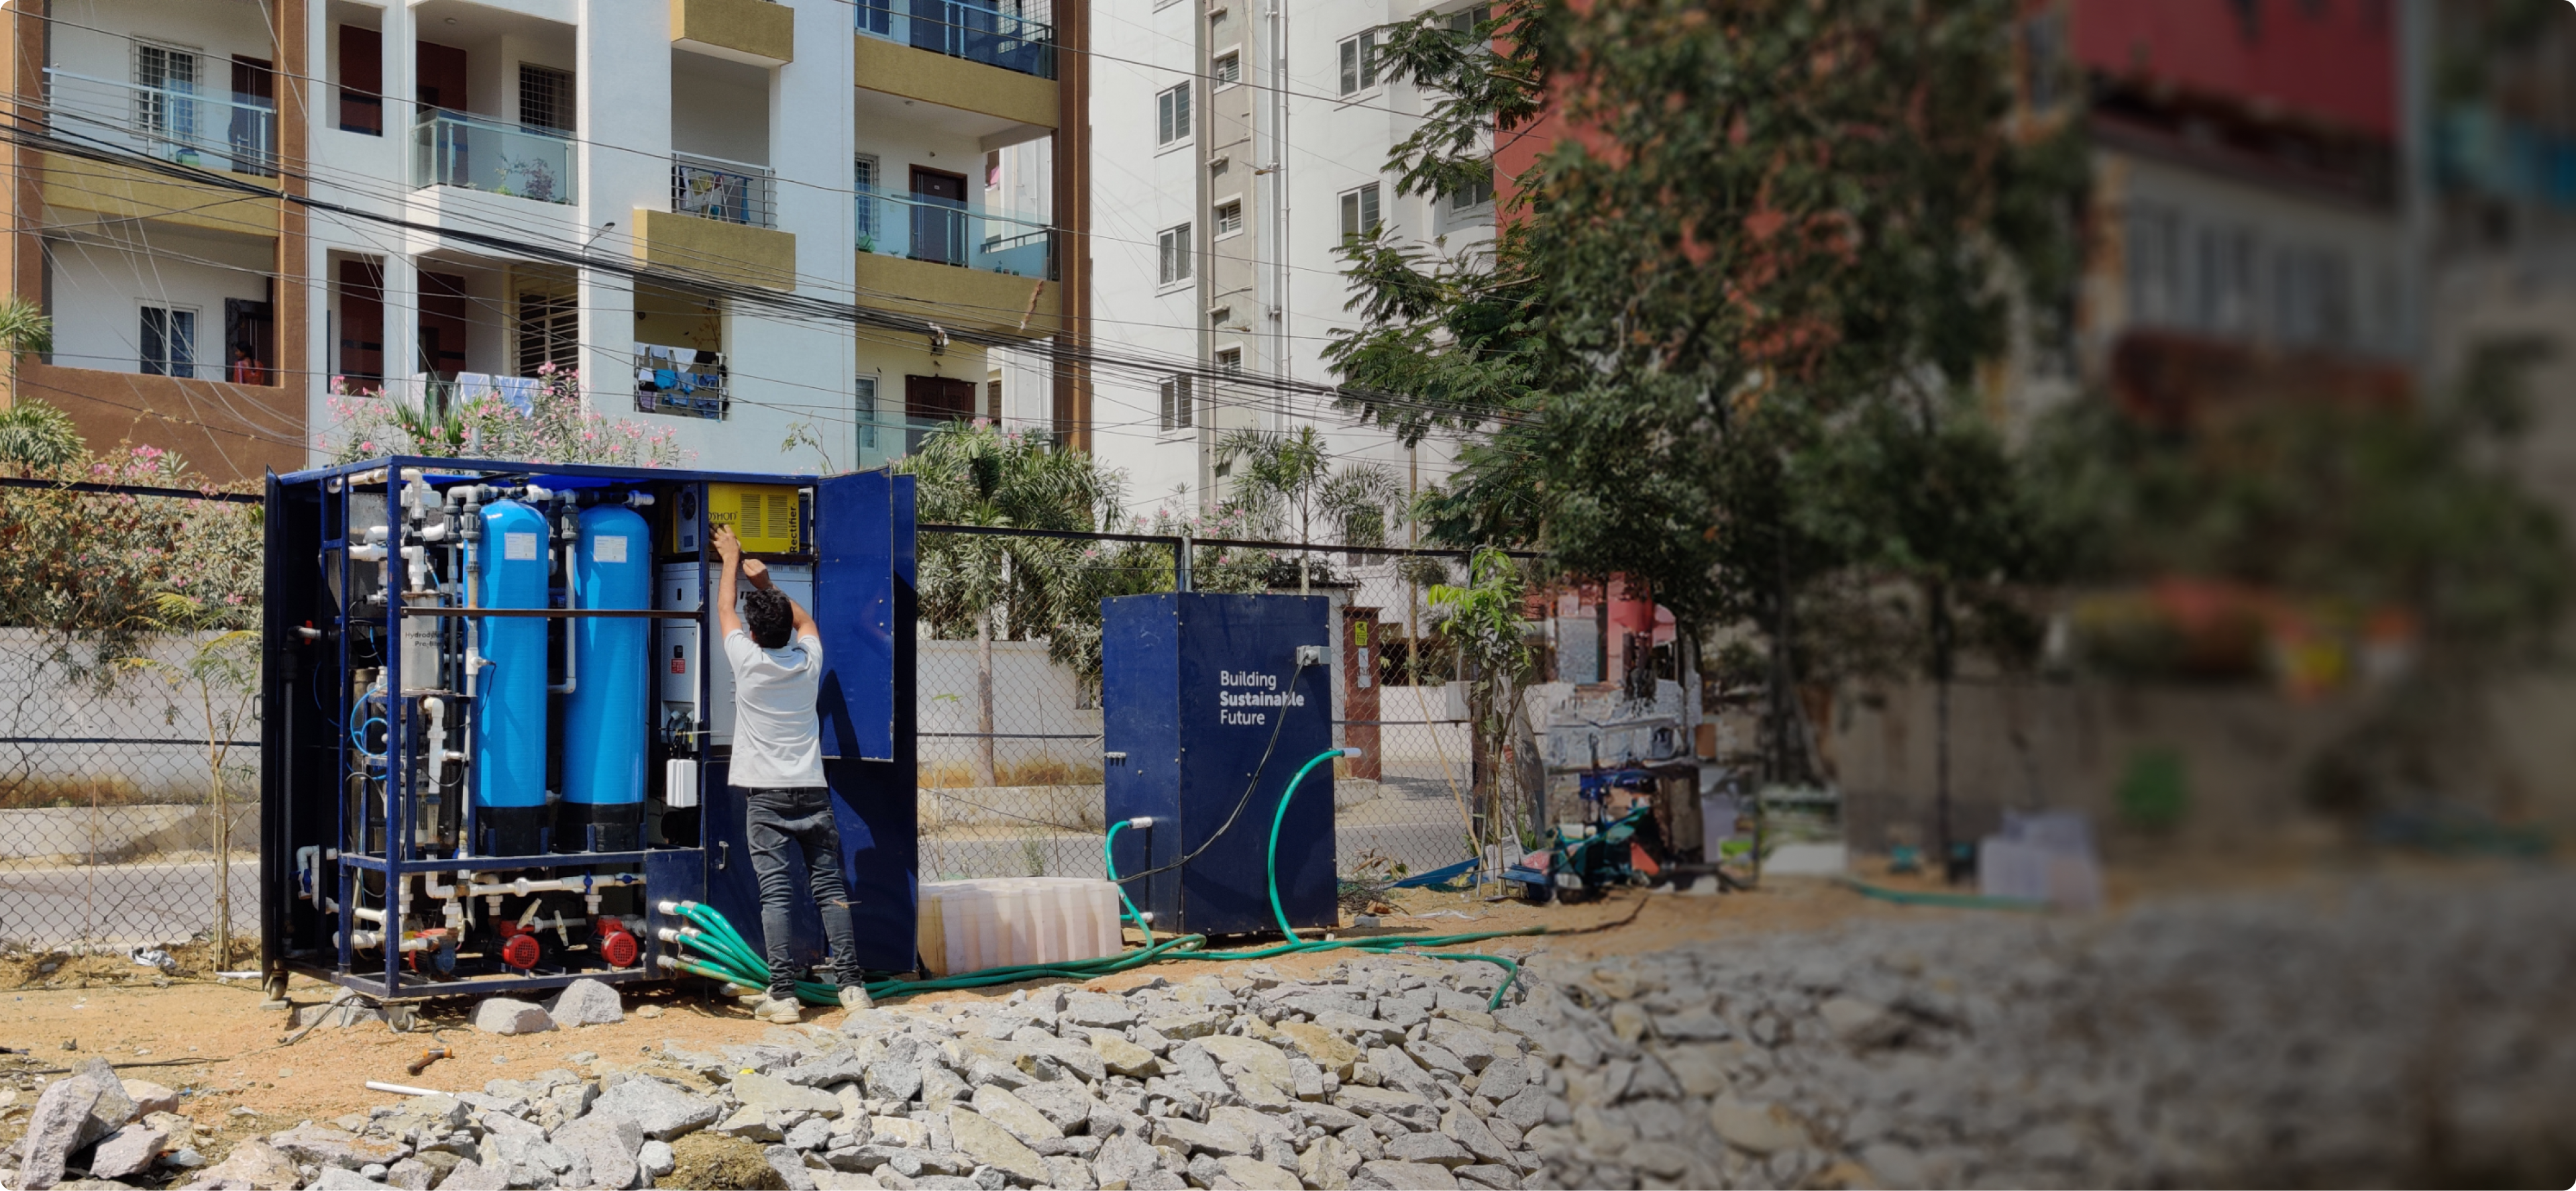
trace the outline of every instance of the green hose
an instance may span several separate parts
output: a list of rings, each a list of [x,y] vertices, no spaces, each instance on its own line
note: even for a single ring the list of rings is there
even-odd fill
[[[1546,927],[1440,936],[1307,940],[1297,935],[1287,920],[1277,884],[1276,849],[1288,803],[1305,775],[1323,761],[1346,755],[1338,748],[1311,758],[1291,779],[1275,813],[1267,851],[1269,897],[1286,942],[1241,951],[1208,951],[1205,935],[1187,934],[1159,940],[1119,882],[1110,848],[1118,832],[1134,823],[1127,820],[1111,825],[1103,844],[1105,871],[1119,890],[1125,917],[1136,922],[1147,938],[1145,947],[1108,956],[1050,964],[1004,966],[920,980],[886,979],[863,986],[874,1000],[1035,980],[1086,981],[1169,960],[1250,961],[1335,950],[1352,950],[1381,955],[1548,933]],[[679,933],[681,946],[695,948],[699,955],[668,957],[674,969],[746,987],[766,989],[770,981],[766,962],[719,912],[700,902],[679,902],[672,910],[693,928]],[[1431,959],[1494,963],[1506,974],[1487,1002],[1489,1011],[1498,1007],[1519,976],[1519,964],[1506,957],[1479,953],[1421,953]],[[838,1005],[838,987],[800,980],[794,986],[799,999],[818,1005]]]
[[[1873,885],[1845,875],[1842,882],[1865,896],[1898,904],[1947,908],[2035,912],[2045,912],[2051,908],[2051,902],[2041,900],[1934,891],[1900,890]]]
[[[1290,801],[1304,776],[1319,763],[1346,755],[1346,749],[1335,748],[1318,755],[1307,762],[1298,770],[1283,792],[1275,812],[1266,855],[1269,898],[1278,924],[1284,936],[1292,943],[1303,941],[1290,924],[1282,906],[1276,872],[1276,847]]]
[[[1110,881],[1118,891],[1127,918],[1133,920],[1144,934],[1147,946],[1151,947],[1155,941],[1151,926],[1134,904],[1117,877],[1113,852],[1114,840],[1119,831],[1142,822],[1151,822],[1148,818],[1122,820],[1110,826],[1104,840],[1103,850],[1105,871]]]

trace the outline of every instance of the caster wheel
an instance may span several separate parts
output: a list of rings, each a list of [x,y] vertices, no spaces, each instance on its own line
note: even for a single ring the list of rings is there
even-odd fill
[[[418,1007],[412,1004],[402,1003],[381,1006],[389,1028],[394,1032],[403,1033],[412,1032],[419,1027]]]

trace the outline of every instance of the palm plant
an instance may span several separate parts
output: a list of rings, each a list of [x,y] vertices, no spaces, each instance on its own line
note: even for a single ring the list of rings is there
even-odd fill
[[[972,626],[978,645],[977,699],[979,743],[975,766],[978,785],[995,785],[993,647],[997,634],[1048,638],[1055,661],[1074,664],[1083,624],[1097,621],[1097,600],[1086,550],[1080,541],[1023,535],[935,534],[923,536],[918,562],[921,611],[943,635]],[[917,476],[918,516],[926,522],[1004,529],[1059,531],[1094,531],[1119,517],[1119,475],[1101,470],[1089,455],[1060,448],[1044,435],[1008,432],[979,420],[947,424],[929,434],[917,452],[897,462],[894,469]]]
[[[1217,462],[1231,470],[1223,508],[1243,514],[1262,536],[1290,535],[1300,546],[1299,591],[1306,595],[1311,581],[1311,548],[1317,544],[1317,528],[1335,529],[1341,545],[1381,545],[1388,530],[1400,526],[1406,513],[1403,487],[1391,469],[1375,463],[1351,462],[1335,468],[1328,446],[1311,424],[1285,434],[1242,429],[1231,432],[1218,442]]]
[[[30,399],[15,401],[6,409],[0,409],[0,464],[11,466],[20,477],[52,471],[80,462],[85,454],[85,445],[70,416],[51,405]]]
[[[4,378],[10,397],[10,407],[0,411],[0,462],[16,465],[21,476],[78,461],[84,446],[69,417],[51,406],[18,399],[15,380],[20,355],[50,352],[52,324],[39,303],[14,296],[0,299],[0,357],[0,378]]]

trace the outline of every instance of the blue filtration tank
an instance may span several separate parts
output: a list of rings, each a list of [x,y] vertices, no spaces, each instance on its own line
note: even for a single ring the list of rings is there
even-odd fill
[[[473,798],[480,854],[501,856],[535,855],[545,850],[548,725],[548,639],[546,619],[534,617],[477,617],[478,650],[486,665],[480,678],[474,710]],[[550,528],[544,516],[525,504],[504,500],[485,507],[477,554],[481,568],[474,596],[479,607],[541,609],[548,606]]]
[[[574,690],[565,698],[562,765],[563,793],[551,840],[555,851],[627,851],[639,847],[646,782],[650,621],[642,618],[577,618],[571,623]],[[600,506],[581,513],[572,602],[584,610],[644,610],[652,607],[651,544],[645,518],[625,506]]]

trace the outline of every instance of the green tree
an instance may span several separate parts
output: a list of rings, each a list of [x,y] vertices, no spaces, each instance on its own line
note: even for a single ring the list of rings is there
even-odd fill
[[[1415,437],[1443,427],[1483,432],[1452,482],[1427,496],[1420,512],[1437,537],[1456,544],[1535,543],[1564,571],[1646,586],[1695,644],[1715,625],[1751,618],[1770,639],[1774,773],[1786,768],[1798,592],[1851,561],[1835,552],[1849,536],[1820,534],[1796,465],[1857,409],[1968,385],[1979,363],[2001,354],[2017,314],[2046,336],[2075,259],[2068,214],[2086,173],[2081,139],[2070,131],[2025,136],[2012,120],[2012,1],[1825,0],[1515,0],[1469,35],[1424,18],[1394,26],[1382,41],[1386,66],[1442,98],[1388,163],[1406,194],[1451,190],[1489,170],[1481,129],[1518,137],[1545,110],[1576,130],[1515,180],[1493,251],[1456,261],[1381,234],[1345,247],[1359,326],[1328,349],[1361,412]]]
[[[1043,536],[951,533],[925,535],[919,548],[920,612],[942,636],[972,634],[978,645],[977,697],[979,742],[974,773],[979,785],[995,785],[993,643],[997,636],[1048,639],[1051,659],[1096,674],[1102,554],[1092,543]],[[1119,475],[1102,470],[1088,454],[1058,447],[1048,435],[1005,431],[981,419],[944,425],[927,435],[918,451],[895,463],[896,470],[917,476],[918,516],[925,522],[1003,529],[1092,532],[1120,519]],[[1092,656],[1082,656],[1086,639]]]
[[[1405,512],[1403,486],[1389,468],[1360,460],[1334,466],[1329,446],[1310,423],[1286,433],[1236,429],[1218,441],[1217,463],[1230,469],[1223,508],[1238,513],[1249,528],[1264,536],[1292,535],[1299,547],[1299,592],[1305,595],[1310,585],[1312,546],[1334,542],[1372,546],[1382,544],[1389,529],[1400,526]]]
[[[1520,565],[1498,549],[1481,549],[1471,557],[1467,585],[1434,584],[1427,594],[1435,625],[1473,669],[1467,695],[1477,754],[1473,770],[1488,779],[1475,790],[1475,812],[1469,821],[1471,851],[1481,854],[1483,847],[1518,832],[1500,805],[1501,748],[1511,738],[1510,719],[1533,661],[1523,629],[1522,606],[1525,590]],[[1534,834],[1541,825],[1532,821],[1524,825]]]
[[[1861,407],[1800,456],[1798,481],[1809,493],[1798,505],[1809,534],[1871,584],[1896,579],[1914,588],[1921,613],[1899,648],[1936,687],[1935,856],[1948,856],[1951,846],[1950,696],[1963,644],[2012,657],[2027,657],[2037,642],[2032,619],[2020,613],[2013,589],[2057,576],[2066,550],[1994,427],[1961,403],[1926,400],[1910,410],[1884,402]],[[1963,643],[1962,611],[1971,635]]]

